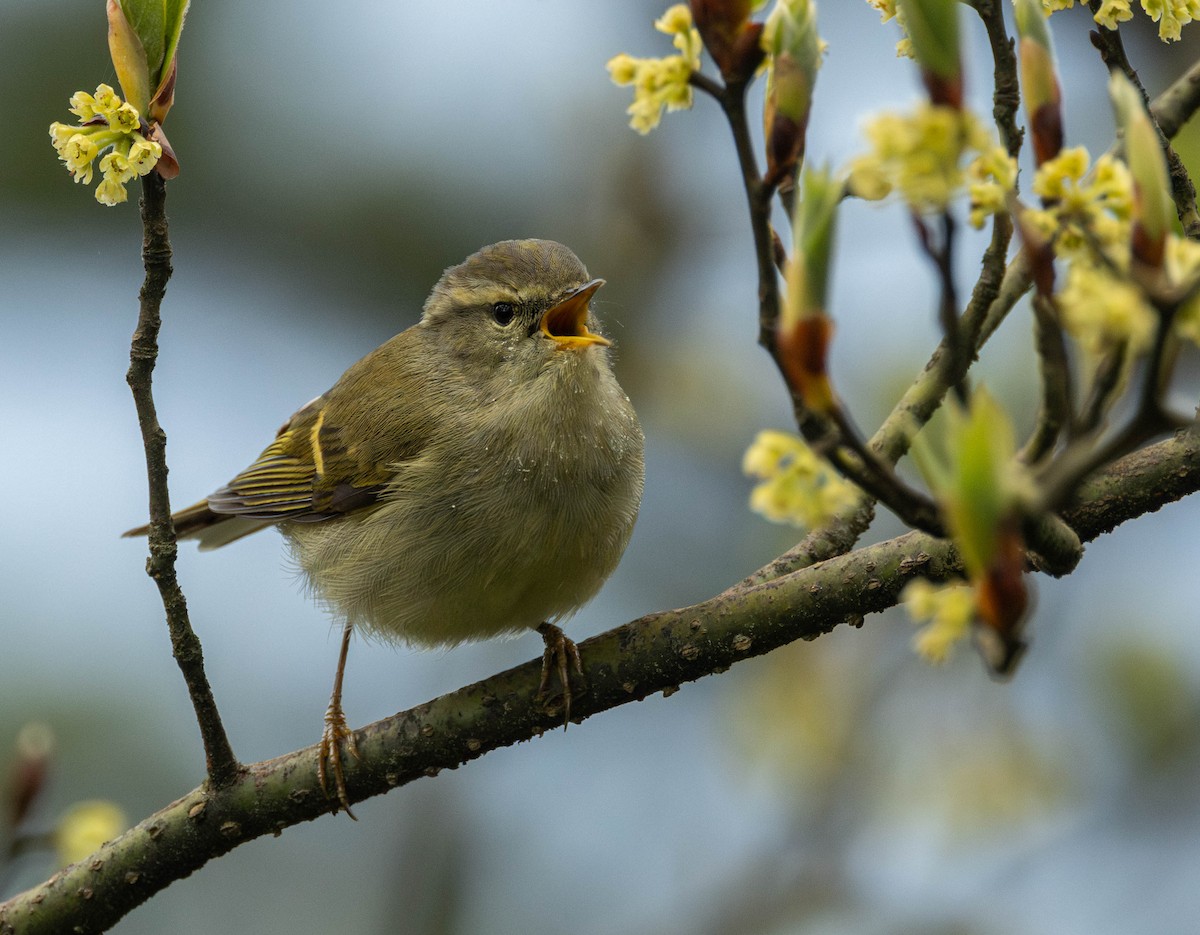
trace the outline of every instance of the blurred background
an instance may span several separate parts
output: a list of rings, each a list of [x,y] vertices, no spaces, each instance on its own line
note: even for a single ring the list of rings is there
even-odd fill
[[[357,806],[360,823],[330,817],[245,846],[168,889],[117,925],[117,933],[661,933],[1164,933],[1194,931],[1200,870],[1200,547],[1197,502],[1182,502],[1090,545],[1080,570],[1065,582],[1039,581],[1032,649],[1012,683],[994,684],[966,646],[945,668],[929,668],[911,653],[912,625],[896,611],[589,721]],[[783,390],[756,338],[754,265],[733,151],[716,107],[703,98],[643,140],[625,126],[629,93],[608,83],[603,64],[614,54],[667,55],[669,42],[650,27],[664,5],[642,0],[447,0],[439,4],[194,2],[181,45],[179,91],[167,128],[184,170],[168,188],[176,271],[167,295],[155,387],[177,507],[195,501],[244,467],[294,409],[327,388],[353,360],[412,323],[440,270],[495,239],[534,236],[563,240],[608,284],[596,305],[617,342],[617,373],[641,414],[647,437],[647,490],[640,521],[622,567],[568,630],[578,640],[647,612],[703,600],[760,566],[800,536],[749,514],[739,459],[757,429],[790,425]],[[117,537],[147,513],[141,444],[124,376],[141,275],[137,207],[103,208],[58,165],[45,132],[74,91],[110,81],[102,0],[6,0],[0,7],[0,52],[10,149],[0,181],[0,485],[6,493],[0,551],[0,767],[27,723],[47,724],[57,739],[47,787],[27,830],[49,832],[78,800],[109,799],[137,821],[202,780],[200,741],[139,542]],[[233,747],[243,761],[271,757],[317,741],[337,654],[337,634],[286,568],[278,536],[268,532],[204,556],[184,545],[178,568]],[[847,204],[834,279],[834,379],[862,425],[871,430],[922,366],[935,340],[933,282],[901,209]],[[916,100],[916,77],[867,3],[826,0],[820,14],[829,49],[809,134],[809,158],[842,163],[859,149],[863,116]],[[349,661],[345,709],[361,725],[537,655],[534,636],[436,653],[356,642]],[[1103,150],[1112,136],[1104,73],[1079,10],[1053,18],[1065,79],[1068,142]],[[1025,425],[1035,407],[1028,310],[1021,306],[986,350],[979,372]],[[1127,40],[1149,88],[1159,91],[1195,57],[1196,46],[1161,46],[1139,12]],[[979,25],[966,15],[971,86],[985,114],[990,63]],[[34,851],[8,867],[0,898],[52,873],[53,854]],[[964,286],[977,268],[977,239],[958,250]],[[885,515],[870,538],[900,531]]]

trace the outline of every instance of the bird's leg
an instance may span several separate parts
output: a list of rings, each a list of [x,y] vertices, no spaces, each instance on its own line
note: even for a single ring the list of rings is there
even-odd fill
[[[572,694],[570,668],[573,668],[582,683],[586,686],[586,677],[582,666],[581,657],[576,644],[564,634],[561,628],[548,622],[544,622],[535,629],[542,635],[545,645],[542,663],[541,677],[537,697],[539,702],[543,700],[548,689],[552,670],[556,671],[562,690],[564,717],[564,730],[569,723]]]
[[[353,625],[348,620],[344,627],[340,651],[333,689],[328,707],[324,717],[324,727],[318,755],[318,777],[323,793],[329,798],[327,764],[332,767],[338,801],[349,817],[357,820],[351,811],[345,784],[341,753],[341,742],[345,740],[352,755],[357,758],[358,752],[353,732],[347,724],[341,703],[343,679]]]

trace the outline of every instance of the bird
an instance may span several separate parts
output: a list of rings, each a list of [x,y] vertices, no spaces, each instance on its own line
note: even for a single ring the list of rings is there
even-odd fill
[[[570,720],[571,670],[584,677],[579,651],[558,625],[594,596],[616,567],[629,541],[639,511],[644,481],[644,436],[634,408],[612,372],[610,347],[590,304],[604,280],[592,278],[571,249],[550,240],[524,239],[493,243],[444,271],[425,303],[420,320],[350,366],[333,387],[298,410],[252,463],[208,497],[172,516],[178,539],[197,539],[201,550],[217,548],[272,525],[279,529],[311,592],[343,624],[339,656],[318,753],[318,778],[327,799],[332,773],[338,805],[351,815],[341,747],[359,755],[342,706],[342,688],[351,636],[355,630],[418,647],[443,647],[534,630],[544,638],[541,698],[554,671],[562,688],[564,725]],[[150,527],[140,526],[124,535],[144,536]]]

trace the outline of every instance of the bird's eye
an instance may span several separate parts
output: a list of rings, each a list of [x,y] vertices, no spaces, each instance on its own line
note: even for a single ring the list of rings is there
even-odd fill
[[[514,307],[511,303],[503,302],[498,302],[493,304],[492,309],[492,316],[496,323],[502,326],[508,325],[513,319],[515,315],[515,311]]]

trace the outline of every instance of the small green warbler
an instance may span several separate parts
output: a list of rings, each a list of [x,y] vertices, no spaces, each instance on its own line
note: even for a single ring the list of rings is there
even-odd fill
[[[341,755],[342,741],[358,754],[340,702],[345,665],[353,628],[420,646],[446,646],[536,628],[544,637],[542,693],[553,669],[562,683],[564,719],[569,719],[569,665],[582,675],[578,650],[556,625],[592,597],[618,564],[637,517],[643,486],[643,435],[635,412],[611,371],[608,340],[599,332],[589,302],[601,285],[566,246],[543,240],[514,240],[493,244],[445,271],[424,306],[422,319],[351,366],[330,390],[297,411],[253,463],[216,492],[173,517],[179,539],[198,538],[201,549],[215,548],[271,525],[279,527],[316,597],[343,621],[341,648],[320,748],[319,773],[323,789],[331,767],[340,804],[350,812]]]

